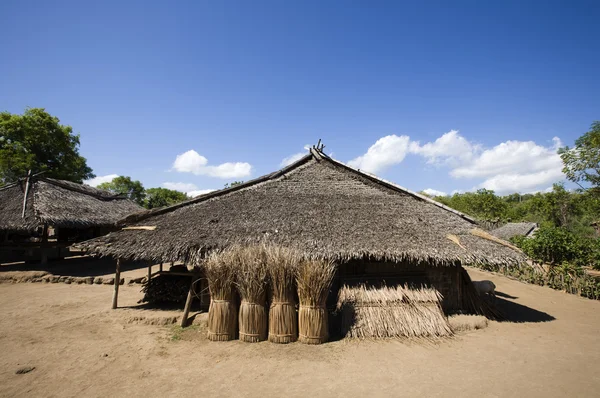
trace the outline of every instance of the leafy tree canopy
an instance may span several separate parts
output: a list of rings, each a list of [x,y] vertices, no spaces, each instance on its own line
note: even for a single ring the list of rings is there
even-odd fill
[[[600,121],[593,122],[589,131],[575,141],[575,148],[564,147],[560,149],[559,153],[563,161],[564,165],[563,171],[569,180],[577,183],[584,182],[589,183],[598,193],[600,190]]]
[[[186,194],[178,191],[164,188],[150,188],[145,191],[146,195],[145,206],[149,209],[160,207],[169,206],[186,200],[188,197]]]
[[[45,176],[81,183],[83,180],[95,177],[92,170],[86,163],[86,159],[79,154],[80,136],[73,133],[73,129],[69,126],[61,125],[58,118],[50,115],[42,108],[27,108],[22,115],[0,112],[0,186],[24,176],[30,169],[34,173],[45,172]]]
[[[106,182],[99,185],[98,186],[99,189],[103,189],[109,191],[113,193],[127,196],[131,200],[132,200],[141,205],[144,205],[145,195],[145,191],[143,186],[140,181],[137,180],[133,181],[130,177],[124,176],[115,177],[111,182]]]

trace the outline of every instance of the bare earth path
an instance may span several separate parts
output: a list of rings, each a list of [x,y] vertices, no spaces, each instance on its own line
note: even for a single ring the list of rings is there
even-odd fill
[[[525,284],[470,269],[473,279],[492,279],[503,296],[499,303],[517,322],[491,322],[488,328],[461,334],[451,340],[435,344],[422,344],[393,341],[375,342],[354,342],[340,341],[318,346],[295,344],[284,346],[267,343],[249,344],[240,342],[214,343],[206,341],[198,325],[178,334],[173,326],[148,325],[133,322],[137,318],[159,319],[181,313],[138,309],[109,310],[113,286],[96,285],[34,284],[0,284],[0,396],[125,396],[132,397],[177,396],[449,396],[503,396],[600,396],[600,303],[540,287]],[[141,295],[139,287],[125,286],[121,290],[120,306],[135,306]],[[36,366],[30,373],[18,375],[14,371],[25,365]]]

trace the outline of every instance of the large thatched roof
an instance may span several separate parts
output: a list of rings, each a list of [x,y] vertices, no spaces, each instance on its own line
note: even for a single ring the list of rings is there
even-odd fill
[[[22,180],[4,187],[0,188],[0,230],[19,231],[24,232],[33,230],[44,223],[55,227],[74,228],[84,228],[114,225],[118,220],[132,213],[142,211],[141,207],[127,199],[92,187],[71,182],[47,178],[33,177],[30,181],[28,191],[26,180]],[[26,189],[28,193],[25,208],[25,216],[23,217],[24,196]]]
[[[152,261],[196,261],[208,250],[224,247],[234,242],[253,242],[264,240],[298,249],[308,256],[333,259],[344,259],[369,257],[376,259],[423,261],[438,264],[452,264],[463,262],[485,261],[498,264],[516,264],[524,259],[522,254],[499,243],[471,234],[477,225],[471,218],[430,199],[337,162],[316,149],[311,149],[310,154],[284,169],[237,186],[203,195],[180,204],[135,215],[123,221],[127,228],[84,243],[80,246],[100,255]]]
[[[517,223],[508,223],[500,227],[490,231],[490,234],[505,240],[508,240],[513,237],[518,236],[529,236],[533,234],[538,227],[537,223],[529,222],[521,222]]]

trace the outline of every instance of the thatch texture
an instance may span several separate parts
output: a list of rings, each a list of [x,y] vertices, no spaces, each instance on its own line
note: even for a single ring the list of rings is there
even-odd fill
[[[241,301],[239,312],[239,340],[247,342],[257,342],[266,340],[267,336],[267,315],[266,304],[267,270],[266,250],[264,245],[254,245],[242,247],[237,245],[227,250],[225,257],[230,263],[235,272],[235,284],[240,295]]]
[[[208,317],[208,331],[207,336],[209,340],[216,341],[226,341],[235,339],[237,330],[237,310],[234,299],[234,273],[230,253],[219,253],[215,252],[208,256],[204,265],[204,271],[208,281],[211,302],[210,303]]]
[[[79,229],[83,228],[112,226],[121,218],[144,209],[128,199],[95,188],[71,182],[45,178],[33,177],[30,181],[26,203],[25,216],[23,218],[23,204],[27,183],[23,180],[0,189],[0,230],[5,230],[13,232],[29,232],[44,224],[56,227]]]
[[[490,231],[490,234],[507,241],[511,238],[517,236],[530,236],[536,231],[538,227],[537,223],[529,222],[520,222],[518,223],[508,223],[496,229]]]
[[[328,312],[326,306],[327,297],[335,272],[336,267],[333,263],[325,261],[313,260],[308,260],[300,263],[297,269],[296,276],[296,282],[298,289],[298,294],[300,303],[298,324],[299,334],[299,341],[308,344],[320,344],[326,342],[329,336]]]
[[[285,248],[270,245],[267,249],[267,264],[269,275],[271,291],[271,302],[269,314],[269,327],[268,340],[271,342],[284,344],[296,341],[298,336],[298,317],[296,307],[297,303],[295,290],[296,286],[295,281],[295,277],[301,258],[298,252]]]
[[[264,241],[298,250],[307,258],[341,261],[365,257],[380,260],[423,262],[438,265],[455,265],[457,261],[464,263],[484,262],[504,265],[517,264],[525,260],[525,255],[493,242],[470,235],[469,231],[477,226],[473,220],[432,200],[344,165],[313,149],[309,155],[280,171],[231,188],[210,193],[177,205],[130,217],[123,222],[127,225],[157,226],[154,231],[138,230],[119,231],[104,237],[89,241],[80,247],[102,255],[153,261],[176,261],[197,262],[207,251],[226,247],[236,242],[243,243]],[[448,234],[459,237],[463,248],[447,238]]]
[[[341,313],[342,334],[348,338],[392,338],[396,337],[415,338],[432,338],[449,336],[453,333],[441,307],[441,294],[433,288],[420,288],[414,289],[400,286],[392,287],[368,287],[364,285],[353,286],[343,285],[339,292],[337,308]]]

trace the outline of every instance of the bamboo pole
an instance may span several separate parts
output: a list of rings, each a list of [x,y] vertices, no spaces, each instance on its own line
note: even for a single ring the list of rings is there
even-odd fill
[[[116,262],[116,268],[114,288],[112,304],[112,309],[116,309],[117,307],[118,298],[118,294],[120,282],[120,265],[121,261],[119,257]]]
[[[181,326],[182,328],[186,326],[187,326],[188,317],[195,292],[195,283],[198,278],[196,275],[192,278],[192,281],[188,292],[188,296],[187,297],[183,315],[181,321]]]
[[[26,180],[26,184],[24,197],[23,201],[22,218],[25,218],[26,208],[27,202],[27,198],[29,190],[31,175],[31,170],[29,170],[28,173]]]

